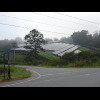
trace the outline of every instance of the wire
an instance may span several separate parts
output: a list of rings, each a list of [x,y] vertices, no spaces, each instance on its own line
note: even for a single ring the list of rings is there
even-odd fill
[[[99,23],[87,20],[75,17],[68,15],[57,12],[54,12],[57,14],[69,17],[73,18],[84,21],[94,24],[100,25]]]
[[[64,28],[67,29],[65,28],[72,30],[76,30],[78,29],[74,29],[63,26],[54,25],[41,22],[39,22],[31,20],[24,19],[16,17],[9,16],[5,15],[0,15],[0,16],[13,18],[18,20],[22,20],[27,21],[32,23],[33,22],[41,24],[43,24],[56,27]]]
[[[68,20],[55,17],[53,17],[46,15],[38,13],[32,12],[32,13],[43,16],[51,18],[62,21],[66,22],[65,21],[69,22],[80,25],[84,26],[88,26],[89,28],[90,25],[83,24],[72,21],[70,21]],[[97,28],[98,27],[92,26],[93,27]],[[55,11],[55,13],[56,13],[56,12]],[[57,14],[58,14],[58,13],[57,12]]]
[[[0,22],[1,25],[11,26],[19,28],[32,29],[34,28],[20,26],[16,25],[8,24],[2,23]],[[66,33],[61,33],[52,31],[44,30],[39,30],[41,31],[54,33],[62,34],[67,35]]]

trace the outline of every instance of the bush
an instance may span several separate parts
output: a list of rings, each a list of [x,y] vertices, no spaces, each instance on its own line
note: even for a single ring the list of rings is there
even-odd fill
[[[4,72],[4,66],[0,66],[0,74],[3,74]],[[15,71],[15,67],[14,66],[10,66],[10,71],[13,72]],[[5,66],[5,73],[9,72],[8,71],[8,66]]]
[[[82,66],[93,65],[94,63],[98,63],[100,60],[100,53],[93,52],[89,51],[83,51],[77,54],[72,53],[66,54],[60,58],[64,60],[67,62],[68,62],[70,63],[68,64],[73,63],[74,66]]]
[[[52,66],[58,66],[67,65],[69,63],[65,60],[63,59],[59,59],[57,60],[49,61],[45,63],[45,65]]]

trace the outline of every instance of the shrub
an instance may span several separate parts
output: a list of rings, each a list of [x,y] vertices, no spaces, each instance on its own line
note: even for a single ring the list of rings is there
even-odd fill
[[[66,54],[62,57],[60,58],[67,61],[65,62],[69,62],[69,64],[71,63],[75,63],[72,65],[79,66],[84,66],[89,65],[93,65],[93,63],[98,63],[100,59],[100,53],[93,52],[89,51],[83,51],[77,54],[72,53]]]

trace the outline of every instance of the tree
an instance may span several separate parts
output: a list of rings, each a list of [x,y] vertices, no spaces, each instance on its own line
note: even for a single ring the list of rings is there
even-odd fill
[[[73,39],[71,37],[67,37],[66,39],[66,37],[62,37],[60,40],[61,43],[73,43]]]
[[[36,29],[32,29],[34,30],[30,31],[28,35],[26,35],[24,39],[26,40],[25,44],[26,42],[26,46],[23,46],[27,49],[28,49],[32,50],[30,51],[32,56],[36,59],[38,56],[38,49],[39,49],[43,48],[41,46],[44,42],[45,44],[45,41],[43,37],[43,34],[42,34],[38,31]]]
[[[24,43],[23,42],[23,41],[21,37],[16,37],[15,40],[17,43],[18,44]]]
[[[55,37],[54,40],[55,41],[59,41],[59,39]]]
[[[100,43],[99,45],[100,41],[100,31],[95,31],[93,35],[93,44],[96,48],[100,48]]]
[[[91,43],[92,39],[92,37],[87,30],[82,30],[81,32],[77,31],[79,32],[74,32],[72,36],[71,36],[74,42],[76,43],[85,45]]]
[[[49,42],[54,41],[50,38],[45,38],[45,43],[51,43]]]
[[[9,50],[13,48],[17,48],[18,47],[16,41],[12,40],[4,39],[6,40],[0,40],[0,50],[2,51]]]

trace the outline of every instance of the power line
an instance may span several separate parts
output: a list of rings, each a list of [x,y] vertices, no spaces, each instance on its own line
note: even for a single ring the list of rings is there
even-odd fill
[[[87,20],[75,17],[68,15],[57,12],[54,13],[56,13],[60,15],[61,15],[73,18],[84,21],[94,24],[100,25],[99,23]]]
[[[73,21],[70,21],[65,19],[57,18],[57,17],[51,17],[52,16],[44,15],[45,14],[35,13],[35,12],[31,12],[38,15],[41,15],[41,16],[49,17],[49,18],[56,19],[56,20],[64,21],[64,22],[67,21],[67,22],[70,22],[75,24],[82,25],[82,26],[90,26],[91,25],[81,24],[81,23],[78,23]],[[93,27],[97,28],[98,27],[92,26]],[[58,14],[57,12],[54,12]],[[60,13],[59,13],[60,14]],[[64,14],[63,15],[64,15]]]
[[[68,29],[72,30],[76,30],[78,29],[74,29],[63,26],[54,25],[41,22],[30,20],[25,19],[21,18],[15,17],[4,15],[0,15],[0,16],[13,18],[18,20],[22,20],[27,21],[32,23],[33,22],[46,25],[57,27]]]
[[[19,26],[18,25],[6,24],[6,23],[2,23],[0,22],[1,25],[11,26],[11,27],[17,27],[17,28],[34,29],[29,27]],[[44,32],[51,32],[51,33],[64,34],[64,35],[67,35],[66,33],[59,33],[59,32],[55,32],[56,31],[40,30],[40,31],[44,31]],[[39,29],[38,29],[39,30]]]

